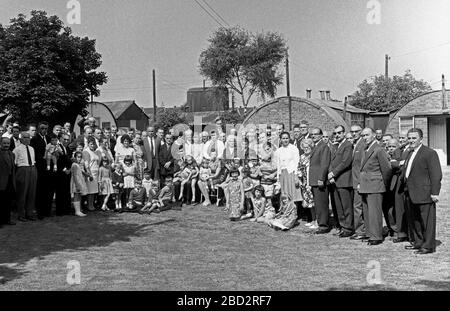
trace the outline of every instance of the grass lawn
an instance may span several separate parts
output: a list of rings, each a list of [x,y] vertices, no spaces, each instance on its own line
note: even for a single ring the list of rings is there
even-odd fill
[[[84,218],[64,216],[31,223],[20,223],[0,229],[0,290],[343,290],[450,290],[450,253],[449,248],[450,224],[450,168],[445,167],[441,198],[437,212],[437,238],[440,244],[435,254],[418,256],[403,248],[405,244],[394,244],[388,240],[378,246],[369,247],[365,243],[343,239],[330,235],[313,236],[303,224],[287,232],[274,231],[265,225],[248,222],[230,222],[220,208],[213,207],[189,206],[180,211],[167,211],[160,214],[144,215],[95,212]],[[81,285],[69,285],[66,280],[68,270],[67,263],[72,260],[79,261],[81,269]],[[383,284],[370,286],[365,279],[371,269],[367,265],[370,260],[379,261]]]

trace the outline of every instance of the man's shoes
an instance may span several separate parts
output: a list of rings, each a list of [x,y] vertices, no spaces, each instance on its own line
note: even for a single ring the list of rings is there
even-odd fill
[[[369,240],[367,244],[368,245],[373,246],[377,245],[382,244],[382,240]]]
[[[407,245],[406,244],[405,249],[410,250],[419,250],[420,248],[420,247],[412,245]]]
[[[408,238],[406,237],[399,237],[401,238],[396,238],[392,240],[393,243],[397,243],[408,242]]]
[[[18,217],[18,221],[24,222],[28,222],[28,219],[24,217]]]
[[[336,236],[340,236],[342,234],[343,230],[341,229],[336,229],[336,232],[335,232],[331,235]]]
[[[349,231],[344,231],[338,236],[341,238],[347,238],[353,236],[353,233]]]
[[[421,248],[413,253],[418,254],[420,255],[433,253],[434,251],[431,249],[429,249]]]
[[[315,234],[325,234],[329,233],[329,230],[325,229],[320,229],[316,231]]]
[[[350,240],[364,240],[366,237],[362,235],[354,234],[350,237]]]

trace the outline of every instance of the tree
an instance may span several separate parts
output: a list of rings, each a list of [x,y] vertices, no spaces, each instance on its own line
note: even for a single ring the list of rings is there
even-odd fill
[[[352,96],[351,104],[360,108],[375,111],[389,111],[398,109],[408,102],[423,93],[432,90],[431,86],[425,81],[415,79],[408,69],[403,76],[394,76],[386,81],[384,74],[373,77],[371,80],[365,79],[359,84],[358,89]]]
[[[286,50],[286,44],[283,38],[279,34],[271,32],[252,34],[239,27],[234,27],[230,28],[221,28],[215,32],[209,40],[210,45],[205,50],[201,52],[199,69],[201,74],[210,80],[214,86],[227,87],[235,91],[240,95],[244,109],[248,106],[250,100],[255,93],[263,97],[268,96],[273,98],[276,94],[276,87],[282,83],[283,74],[277,69],[285,56]]]
[[[156,127],[160,127],[164,129],[166,131],[171,128],[178,124],[185,124],[186,120],[180,113],[173,109],[164,109],[159,111],[158,110],[156,117]]]
[[[4,27],[0,24],[0,111],[6,111],[12,114],[14,118],[23,122],[46,120],[52,123],[68,121],[73,122],[78,114],[83,114],[88,103],[90,95],[99,96],[98,86],[107,82],[106,73],[94,71],[101,65],[101,55],[95,50],[95,41],[86,37],[82,38],[72,35],[70,27],[64,27],[63,22],[56,16],[47,17],[47,13],[42,11],[32,11],[30,19],[26,19],[25,15],[19,14],[17,18],[11,19],[10,26]]]
[[[242,123],[245,118],[246,117],[241,115],[235,110],[230,110],[226,111],[220,116],[222,120],[223,124],[230,124],[234,125]]]

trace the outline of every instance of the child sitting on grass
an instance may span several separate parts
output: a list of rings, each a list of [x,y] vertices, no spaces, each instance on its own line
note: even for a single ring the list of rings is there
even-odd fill
[[[159,207],[160,211],[163,211],[171,209],[174,207],[174,203],[176,202],[174,196],[174,191],[173,180],[171,176],[166,176],[164,183],[164,187],[161,190],[158,197],[159,202],[160,206]]]
[[[236,169],[232,169],[230,172],[231,180],[226,188],[226,192],[228,192],[227,198],[228,198],[227,204],[227,208],[230,212],[230,217],[229,215],[231,221],[236,221],[241,219],[242,214],[244,210],[244,187],[242,182],[239,178],[239,171]]]
[[[135,179],[134,184],[134,189],[130,192],[129,197],[129,199],[127,205],[127,212],[134,212],[139,210],[143,208],[147,203],[147,197],[145,188],[142,187],[142,181],[139,179]]]
[[[156,180],[151,183],[151,187],[148,193],[147,198],[147,204],[138,212],[141,213],[149,213],[155,212],[159,213],[160,202],[158,198],[160,192],[159,189],[159,184]]]
[[[254,215],[254,218],[250,219],[250,221],[268,224],[270,220],[274,218],[275,214],[275,211],[270,201],[266,199],[265,195],[264,186],[259,185],[254,188],[252,199],[252,203]]]

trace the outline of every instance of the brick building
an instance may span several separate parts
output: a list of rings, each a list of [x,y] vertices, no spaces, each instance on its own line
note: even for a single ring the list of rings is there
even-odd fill
[[[442,164],[446,165],[450,165],[450,111],[449,106],[450,90],[444,90],[433,91],[423,94],[408,102],[394,114],[391,117],[385,132],[397,135],[402,131],[415,127],[422,129],[424,136],[424,143],[438,152]]]

